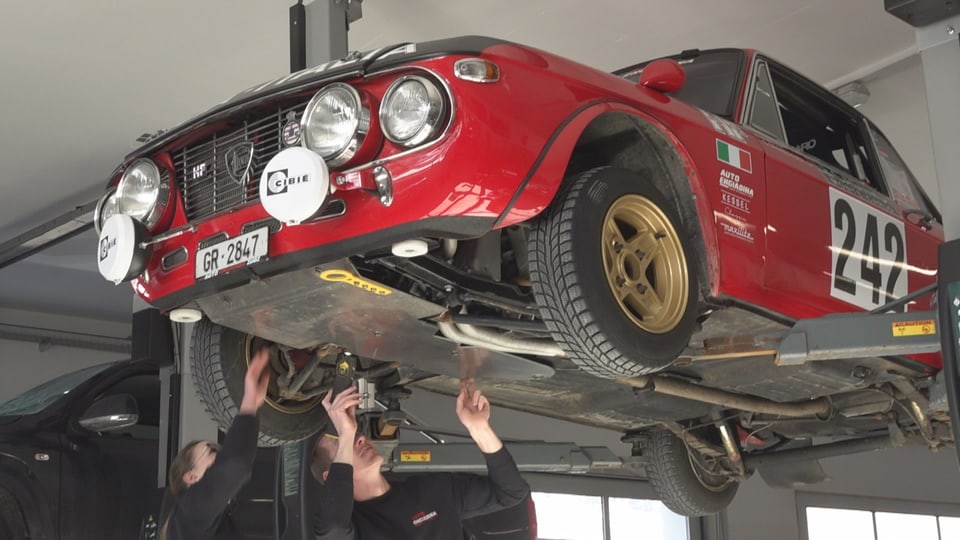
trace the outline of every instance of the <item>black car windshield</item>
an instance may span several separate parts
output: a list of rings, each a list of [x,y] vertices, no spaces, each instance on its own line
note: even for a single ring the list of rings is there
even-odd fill
[[[734,111],[737,86],[745,57],[742,50],[713,50],[689,55],[683,55],[671,58],[678,61],[685,72],[685,81],[683,86],[676,94],[670,94],[680,100],[717,115],[728,119],[732,117]],[[634,82],[638,82],[643,69],[648,63],[620,70],[616,74]]]
[[[108,363],[89,367],[60,376],[35,387],[0,405],[0,416],[20,416],[38,413],[54,403],[81,384],[114,364]]]

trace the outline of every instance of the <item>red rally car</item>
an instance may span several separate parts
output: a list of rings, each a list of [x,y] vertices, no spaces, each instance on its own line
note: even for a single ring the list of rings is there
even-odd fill
[[[310,68],[251,88],[176,128],[157,134],[119,165],[97,210],[99,271],[112,282],[130,281],[139,296],[178,321],[195,321],[192,358],[199,393],[215,419],[227,426],[237,405],[246,361],[260,338],[272,343],[274,376],[263,418],[262,444],[309,437],[326,421],[318,399],[332,384],[337,359],[349,354],[392,408],[410,386],[455,394],[459,376],[475,376],[496,404],[622,432],[668,507],[690,516],[714,512],[729,504],[741,480],[758,470],[780,486],[819,479],[824,473],[813,463],[782,468],[770,455],[824,440],[848,450],[869,447],[879,436],[896,441],[918,440],[934,447],[952,443],[944,402],[933,391],[940,355],[872,357],[782,365],[769,345],[797,320],[844,312],[932,309],[929,293],[894,302],[937,281],[937,246],[944,241],[939,213],[884,135],[863,115],[820,86],[772,59],[749,49],[693,50],[608,73],[526,46],[481,36],[388,47]]]

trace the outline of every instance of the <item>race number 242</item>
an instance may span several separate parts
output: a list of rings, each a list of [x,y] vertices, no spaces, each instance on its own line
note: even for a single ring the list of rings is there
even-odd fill
[[[832,296],[869,310],[907,294],[907,278],[905,270],[906,250],[904,227],[903,223],[831,187],[830,194],[832,231],[831,245],[832,263],[831,292]]]

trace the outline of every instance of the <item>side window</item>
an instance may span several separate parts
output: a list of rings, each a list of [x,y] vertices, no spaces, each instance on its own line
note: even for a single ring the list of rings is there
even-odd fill
[[[776,98],[766,63],[760,62],[757,67],[754,77],[754,86],[751,105],[749,125],[778,140],[785,141]]]
[[[132,437],[138,439],[159,439],[160,411],[160,381],[157,373],[149,373],[130,376],[116,383],[103,393],[100,397],[122,394],[132,395],[138,406],[138,421],[136,425],[125,430],[109,433],[110,436]]]
[[[919,187],[915,178],[894,148],[884,135],[871,124],[870,131],[874,141],[879,163],[889,190],[889,196],[900,206],[905,209],[916,209],[921,210],[931,215],[937,215],[927,203],[926,198]]]
[[[869,167],[865,150],[867,146],[859,117],[848,112],[841,106],[833,102],[830,95],[825,91],[820,92],[814,85],[801,82],[795,78],[781,73],[774,66],[770,74],[782,119],[785,139],[789,146],[814,158],[825,164],[867,184],[876,189],[877,185],[869,179]]]

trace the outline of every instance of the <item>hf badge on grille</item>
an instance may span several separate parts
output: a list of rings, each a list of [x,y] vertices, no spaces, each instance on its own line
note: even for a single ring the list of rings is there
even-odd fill
[[[242,186],[246,183],[252,165],[254,150],[253,142],[245,141],[232,146],[227,150],[224,156],[225,168],[228,176],[238,184]]]

